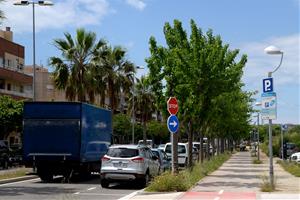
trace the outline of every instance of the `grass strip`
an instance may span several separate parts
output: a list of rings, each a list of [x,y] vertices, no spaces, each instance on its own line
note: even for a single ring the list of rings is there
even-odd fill
[[[29,169],[28,169],[23,168],[19,169],[11,171],[7,171],[6,173],[0,174],[0,180],[8,179],[13,178],[22,177],[20,176],[25,176],[27,172],[28,174],[29,170]]]
[[[204,161],[202,164],[198,163],[194,165],[191,169],[185,169],[181,171],[176,175],[171,175],[173,174],[169,171],[168,171],[159,176],[155,177],[153,181],[150,184],[145,190],[145,191],[152,192],[175,192],[186,191],[189,189],[204,177],[211,173],[217,169],[226,161],[230,158],[231,154],[229,153],[225,153],[220,155],[212,157],[209,161]]]
[[[284,169],[284,170],[297,177],[300,177],[300,164],[299,164],[295,162],[291,162],[279,160],[276,162],[279,163]]]

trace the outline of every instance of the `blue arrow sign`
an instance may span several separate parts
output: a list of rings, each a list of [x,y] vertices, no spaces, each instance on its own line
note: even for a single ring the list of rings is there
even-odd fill
[[[179,127],[179,121],[176,115],[171,115],[168,117],[167,124],[168,128],[171,133],[176,133]]]

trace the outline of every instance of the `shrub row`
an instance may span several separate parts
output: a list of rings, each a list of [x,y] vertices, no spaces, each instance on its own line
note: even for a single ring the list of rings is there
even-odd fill
[[[217,169],[226,161],[230,158],[231,154],[229,153],[225,153],[220,155],[212,157],[209,161],[204,161],[202,164],[198,163],[194,165],[191,169],[187,169],[180,171],[177,175],[173,175],[170,171],[168,171],[159,176],[155,177],[153,181],[150,184],[145,190],[145,191],[152,192],[175,192],[186,191],[194,185],[200,180],[204,177]]]

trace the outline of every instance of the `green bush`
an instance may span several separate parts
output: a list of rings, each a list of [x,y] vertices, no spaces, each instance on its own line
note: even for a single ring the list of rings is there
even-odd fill
[[[187,169],[180,171],[178,175],[174,175],[170,172],[166,172],[161,175],[154,178],[154,179],[146,189],[146,191],[151,192],[161,192],[186,191],[199,181],[201,179],[212,172],[219,168],[224,162],[230,158],[231,154],[227,153],[216,156],[212,158],[208,161],[204,161],[203,164],[198,164],[200,163],[195,164],[191,169]]]

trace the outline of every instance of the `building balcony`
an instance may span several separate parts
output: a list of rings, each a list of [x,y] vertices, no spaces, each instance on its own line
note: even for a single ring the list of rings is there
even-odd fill
[[[31,99],[33,98],[33,94],[32,91],[28,91],[24,92],[24,93],[11,90],[8,90],[0,89],[0,94],[5,95],[11,96],[16,99]]]

